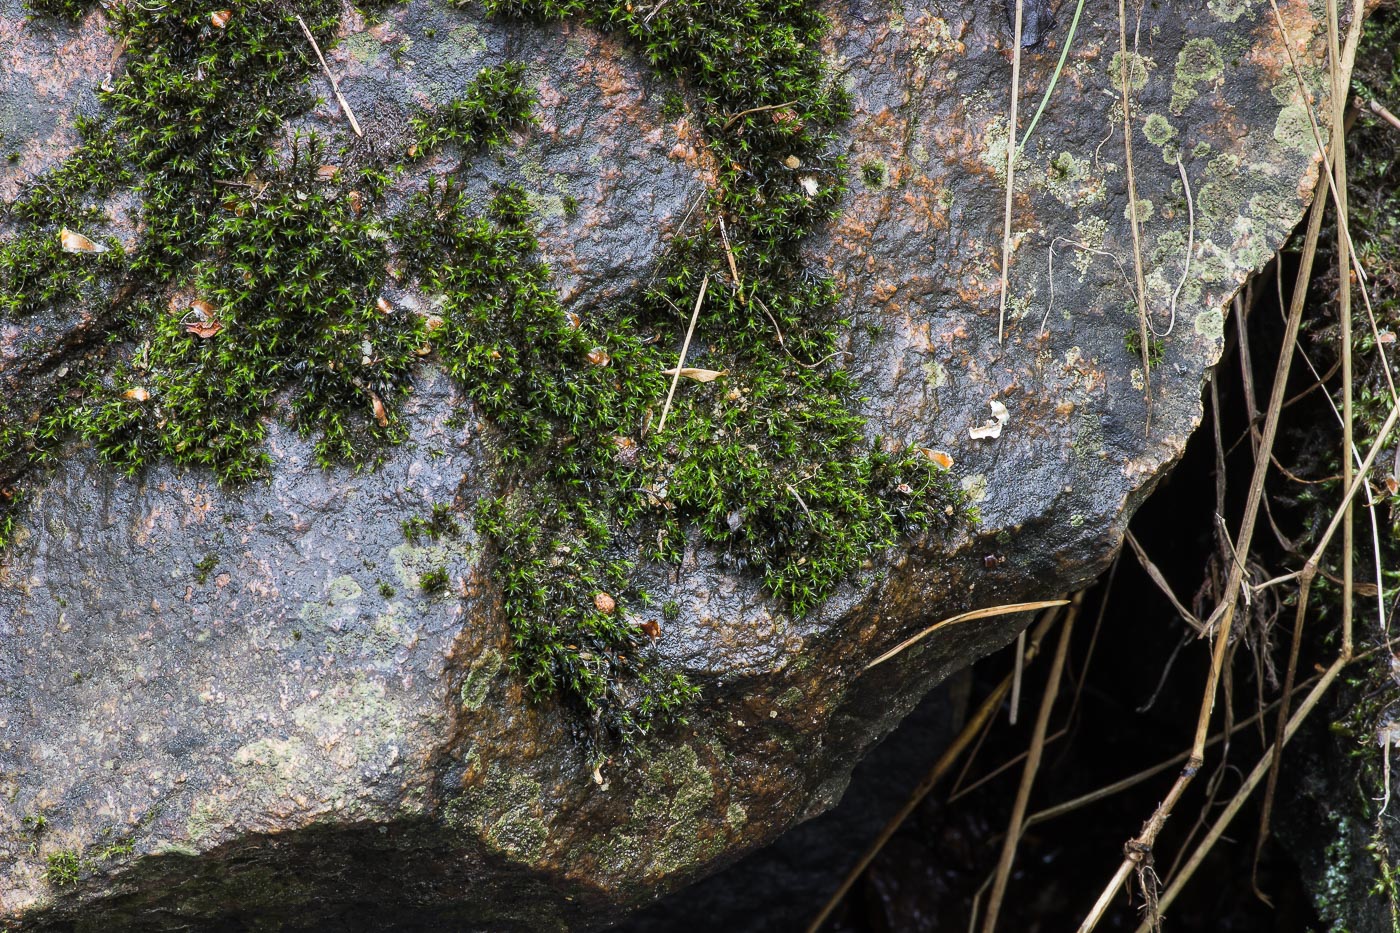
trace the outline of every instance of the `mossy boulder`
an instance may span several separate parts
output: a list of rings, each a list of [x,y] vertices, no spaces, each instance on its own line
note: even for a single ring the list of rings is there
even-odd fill
[[[1018,159],[1006,340],[997,340],[1009,37],[1000,7],[829,3],[824,24],[805,3],[673,4],[614,13],[582,2],[459,4],[421,0],[347,16],[299,2],[365,135],[359,138],[282,6],[159,15],[133,5],[112,34],[101,11],[70,2],[37,19],[0,0],[0,33],[11,37],[1,89],[0,195],[6,199],[0,310],[0,493],[0,924],[25,929],[558,929],[591,924],[714,870],[837,800],[852,766],[934,683],[1014,638],[1024,615],[956,625],[870,672],[865,664],[921,627],[964,610],[1063,594],[1102,571],[1134,509],[1173,463],[1201,418],[1201,383],[1222,349],[1225,312],[1237,288],[1284,243],[1317,182],[1263,3],[1151,11],[1151,43],[1134,58],[1134,134],[1153,365],[1124,345],[1137,330],[1112,19],[1090,9],[1042,121]],[[1306,76],[1323,102],[1324,27],[1307,5],[1289,6]],[[235,70],[220,46],[242,27],[285,72],[275,87]],[[179,92],[186,122],[141,132],[157,77]],[[1048,83],[1063,32],[1022,62],[1030,99]],[[59,217],[85,220],[88,245],[58,238]],[[217,350],[256,332],[256,358]],[[220,138],[207,165],[191,158],[208,132]],[[290,288],[283,269],[334,289]],[[688,342],[688,373],[664,373]]]

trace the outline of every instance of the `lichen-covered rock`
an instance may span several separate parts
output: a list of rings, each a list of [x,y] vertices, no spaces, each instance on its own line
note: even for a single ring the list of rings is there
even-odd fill
[[[403,411],[408,437],[378,470],[320,469],[311,441],[282,423],[268,427],[269,481],[222,488],[211,473],[158,463],[124,479],[79,445],[31,483],[0,571],[0,919],[16,928],[554,929],[648,900],[735,858],[838,799],[853,762],[937,681],[1011,639],[1027,618],[993,617],[949,628],[869,673],[865,663],[921,626],[968,609],[1062,594],[1100,572],[1133,510],[1176,458],[1200,418],[1200,383],[1222,348],[1228,301],[1295,226],[1319,174],[1306,114],[1265,3],[1146,9],[1129,73],[1135,93],[1134,154],[1154,367],[1141,369],[1122,133],[1116,19],[1090,8],[1042,119],[1017,163],[1006,340],[997,341],[1010,39],[1001,4],[830,3],[826,59],[850,93],[855,115],[838,128],[854,179],[835,217],[804,245],[808,265],[831,274],[850,322],[837,350],[858,382],[869,435],[946,454],[981,523],[922,535],[874,558],[811,613],[796,617],[717,547],[692,534],[679,565],[656,572],[649,592],[674,606],[654,646],[658,669],[687,674],[703,693],[686,726],[660,730],[610,755],[581,745],[575,711],[532,694],[509,662],[513,644],[491,551],[467,521],[459,534],[406,539],[401,523],[445,501],[470,504],[494,491],[491,436],[448,378],[424,362]],[[717,171],[691,123],[666,113],[672,86],[619,40],[571,23],[543,26],[417,0],[372,24],[348,19],[328,59],[371,141],[393,139],[414,102],[451,94],[485,64],[522,59],[539,97],[539,124],[467,182],[517,181],[532,193],[543,251],[567,309],[602,307],[640,282]],[[70,116],[97,109],[91,92],[119,51],[95,12],[75,26],[27,21],[13,0],[2,0],[0,130],[19,158],[0,165],[3,196],[77,143]],[[0,322],[0,385],[51,386],[112,327],[96,307],[79,305]],[[1324,27],[1306,2],[1281,4],[1311,93],[1325,101]],[[1039,102],[1065,34],[1062,22],[1044,48],[1024,52],[1022,113]],[[297,123],[303,130],[339,126],[343,116],[330,95]],[[998,436],[972,437],[992,417]]]

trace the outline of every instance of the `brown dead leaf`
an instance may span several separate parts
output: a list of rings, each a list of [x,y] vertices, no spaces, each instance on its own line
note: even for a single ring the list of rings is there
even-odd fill
[[[144,402],[150,399],[150,394],[148,390],[143,387],[134,387],[123,393],[123,397],[129,399],[139,402]]]
[[[371,391],[370,394],[374,417],[377,424],[381,427],[387,427],[388,422],[387,411],[382,399],[375,392]]]
[[[214,12],[210,16],[211,25],[218,29],[224,29],[231,20],[233,11],[226,9]]]
[[[609,366],[611,359],[610,355],[601,347],[595,347],[587,354],[586,358],[589,363],[596,366]]]
[[[390,314],[393,310],[393,306],[383,297],[381,296],[376,299],[376,307],[382,314]]]
[[[642,623],[640,626],[644,633],[650,638],[654,640],[660,637],[661,631],[660,623],[653,618]]]
[[[340,170],[338,166],[330,165],[319,165],[317,172],[318,178],[324,181],[329,181],[334,179],[338,174]]]
[[[208,339],[222,331],[223,325],[215,319],[190,321],[184,325],[186,331],[202,339]]]
[[[702,383],[708,383],[727,374],[727,370],[718,371],[700,368],[688,367],[679,368],[680,376]],[[673,376],[677,375],[677,369],[673,368],[663,371],[663,374]]]
[[[104,244],[98,243],[79,233],[63,228],[59,233],[61,247],[65,252],[76,253],[102,253],[108,251],[109,247]]]

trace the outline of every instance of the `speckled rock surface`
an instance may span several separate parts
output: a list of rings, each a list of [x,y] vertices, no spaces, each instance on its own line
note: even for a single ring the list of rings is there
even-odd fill
[[[1131,513],[1177,456],[1201,417],[1200,383],[1222,348],[1228,300],[1297,223],[1318,175],[1305,114],[1266,6],[1253,0],[1145,10],[1140,30],[1134,141],[1148,298],[1165,357],[1147,382],[1124,336],[1137,331],[1119,103],[1116,12],[1089,7],[1058,88],[1018,167],[1007,340],[996,339],[1010,37],[1001,4],[832,3],[828,56],[854,95],[856,116],[841,130],[857,177],[839,215],[807,250],[842,289],[848,366],[860,377],[870,432],[947,451],[982,515],[980,527],[892,552],[807,618],[793,619],[699,543],[655,594],[682,607],[657,649],[704,688],[691,728],[654,736],[636,757],[608,764],[596,782],[561,710],[530,701],[505,662],[509,643],[488,556],[472,535],[422,548],[405,543],[398,522],[452,496],[469,503],[491,482],[476,421],[448,427],[461,402],[426,364],[410,409],[411,438],[379,472],[320,471],[293,430],[273,428],[271,482],[230,493],[200,473],[157,467],[127,481],[78,449],[38,484],[0,569],[0,921],[21,929],[551,929],[586,925],[715,869],[839,798],[853,762],[938,680],[1012,639],[1026,617],[992,618],[948,629],[884,667],[862,674],[868,660],[921,627],[961,610],[1064,593],[1100,572]],[[604,303],[637,280],[706,180],[690,124],[660,115],[666,86],[620,43],[580,28],[485,22],[476,13],[418,0],[371,28],[351,18],[330,58],[369,132],[392,134],[412,101],[440,99],[488,63],[523,58],[541,95],[541,125],[473,180],[517,179],[536,195],[544,252],[570,302]],[[0,0],[0,127],[21,158],[0,164],[0,195],[74,143],[66,121],[86,108],[115,51],[96,13],[75,29],[25,24],[14,0]],[[0,323],[0,383],[47,379],[103,329],[92,311]],[[1295,0],[1281,4],[1312,91],[1324,100],[1321,11]],[[1065,23],[1023,61],[1023,111],[1038,103],[1064,38]],[[457,583],[434,599],[415,586],[419,571],[443,564]],[[77,859],[77,883],[55,888],[44,871],[54,855]],[[971,439],[996,400],[1010,416],[999,439]],[[340,118],[324,103],[301,121],[311,128]],[[1177,159],[1192,188],[1193,231]]]

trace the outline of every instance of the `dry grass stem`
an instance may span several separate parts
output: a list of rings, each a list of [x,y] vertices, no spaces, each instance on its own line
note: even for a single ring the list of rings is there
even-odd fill
[[[1400,120],[1392,112],[1375,100],[1364,100],[1357,96],[1354,103],[1357,108],[1368,110],[1382,119],[1397,129],[1400,129]]]
[[[1126,172],[1134,262],[1135,296],[1139,318],[1144,393],[1146,405],[1145,432],[1150,435],[1152,403],[1150,376],[1150,353],[1151,345],[1141,244],[1141,234],[1132,141],[1132,122],[1130,69],[1136,58],[1130,58],[1126,37],[1126,0],[1119,0],[1120,76],[1120,94],[1123,122]]]
[[[1159,568],[1151,561],[1131,531],[1125,533],[1125,539],[1144,570],[1152,580],[1168,599],[1184,621],[1199,633],[1204,633],[1204,624],[1178,600]]]
[[[1182,274],[1171,299],[1169,325],[1165,332],[1159,334],[1153,331],[1154,335],[1160,338],[1168,336],[1173,332],[1176,320],[1178,300],[1189,276],[1194,245],[1195,212],[1193,194],[1183,161],[1178,157],[1176,163],[1183,186],[1188,208],[1188,242],[1186,247]]]
[[[1023,22],[1023,0],[1016,0],[1014,23],[1013,51],[1010,104],[1007,133],[1007,161],[1002,250],[998,336],[999,345],[1004,341],[1005,317],[1009,286],[1009,269],[1011,258],[1011,235],[1015,164],[1017,152],[1018,111]]]
[[[1012,726],[1017,723],[1022,682],[1023,668],[1022,659],[1025,649],[1026,630],[1022,630],[1017,637],[1011,694],[1009,706],[1008,721]]]
[[[954,624],[1002,615],[1038,610],[1066,605],[1070,601],[1066,599],[1056,599],[999,605],[955,615],[932,625],[895,646],[867,664],[864,670],[868,670],[896,656],[934,632]]]
[[[664,429],[666,422],[680,378],[680,372],[684,366],[690,343],[698,320],[698,316],[706,294],[709,278],[708,272],[702,280],[702,285],[697,298],[683,343],[678,362],[664,404],[658,427],[658,433]]]
[[[1043,753],[1049,720],[1058,692],[1074,624],[1083,596],[1082,591],[1076,594],[1063,623],[1035,724],[1027,757],[988,902],[982,933],[994,933],[1001,905],[1004,898],[1030,795]]]
[[[352,109],[340,90],[337,80],[328,65],[317,42],[303,18],[297,14],[296,19],[302,30],[312,47],[331,85],[335,97],[341,108],[346,115],[354,132],[357,137],[363,137],[363,132]]]

